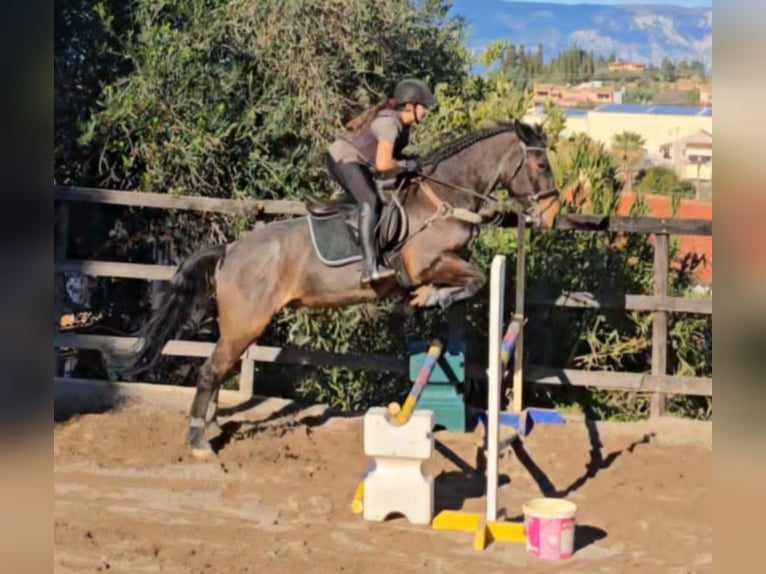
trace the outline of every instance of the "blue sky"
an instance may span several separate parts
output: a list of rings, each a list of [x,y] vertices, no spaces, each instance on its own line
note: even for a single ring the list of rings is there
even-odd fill
[[[582,28],[599,27],[592,23],[593,14],[605,11],[611,13],[617,10],[616,16],[627,22],[634,10],[628,10],[624,15],[618,7],[627,5],[648,7],[662,5],[666,8],[662,12],[674,16],[680,13],[679,29],[693,21],[699,20],[699,14],[690,16],[691,20],[684,20],[683,11],[707,12],[712,10],[712,0],[514,0],[520,7],[514,19],[519,22],[508,24],[514,10],[507,0],[448,0],[452,5],[451,14],[466,17],[468,24],[467,46],[473,53],[478,53],[490,42],[500,38],[513,37],[517,43],[535,48],[540,41],[545,45],[547,58],[566,48],[567,38]],[[620,52],[633,54],[636,50],[619,38],[611,38],[611,29],[598,36],[603,35],[601,52],[616,53]],[[559,22],[548,20],[544,22],[535,21],[537,11],[541,10],[542,4],[559,5],[563,20]],[[650,40],[637,32],[634,40],[650,44]],[[687,32],[696,38],[696,28],[692,25]],[[591,9],[578,7],[590,5]],[[629,35],[626,31],[624,37]]]
[[[712,0],[589,0],[585,1],[581,0],[511,0],[514,1],[532,3],[580,4],[596,4],[611,5],[630,4],[635,5],[650,4],[675,5],[689,7],[708,7],[712,6]],[[455,6],[457,7],[461,4],[461,0],[455,0]],[[503,0],[497,0],[502,2]]]

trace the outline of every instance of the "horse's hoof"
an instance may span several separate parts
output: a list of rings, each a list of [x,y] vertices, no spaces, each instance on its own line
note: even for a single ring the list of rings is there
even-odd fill
[[[192,448],[192,455],[196,458],[206,458],[213,454],[213,450],[209,442],[204,438],[203,428],[194,427],[190,427],[188,433],[187,442]]]
[[[434,298],[433,296],[435,289],[432,284],[424,284],[415,289],[411,294],[412,296],[409,303],[411,307],[423,307],[432,304]]]
[[[204,447],[192,447],[191,452],[192,456],[198,459],[207,459],[213,455],[213,450],[208,443],[208,445]]]

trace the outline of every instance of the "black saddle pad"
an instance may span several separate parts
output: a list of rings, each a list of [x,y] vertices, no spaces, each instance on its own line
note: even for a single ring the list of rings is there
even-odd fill
[[[356,213],[341,212],[334,214],[321,216],[311,213],[307,217],[312,243],[315,251],[322,262],[329,266],[336,267],[351,264],[362,260],[363,254],[356,225]],[[403,240],[406,233],[405,219],[400,207],[395,204],[390,204],[384,208],[376,231],[378,251],[383,254],[388,246]]]
[[[308,223],[313,246],[320,260],[328,266],[342,266],[362,260],[362,252],[357,233],[347,223],[348,213],[339,213],[334,215],[320,217],[310,214],[308,216]]]

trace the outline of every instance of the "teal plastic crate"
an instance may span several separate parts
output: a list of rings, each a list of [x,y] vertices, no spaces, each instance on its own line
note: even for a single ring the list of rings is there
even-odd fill
[[[465,354],[463,342],[451,342],[446,347],[433,369],[426,385],[422,392],[415,410],[431,410],[434,414],[434,423],[450,431],[459,432],[465,432],[466,426],[466,411],[464,402],[458,388],[465,380]],[[426,358],[429,345],[429,341],[421,340],[416,340],[409,343],[410,361],[410,380],[414,383]]]

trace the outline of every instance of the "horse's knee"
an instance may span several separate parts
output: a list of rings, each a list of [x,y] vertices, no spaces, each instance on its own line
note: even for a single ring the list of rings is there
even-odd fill
[[[204,390],[213,390],[217,389],[220,383],[238,360],[239,355],[231,352],[227,349],[222,350],[217,347],[213,354],[204,363],[200,371],[198,382],[198,387]]]

